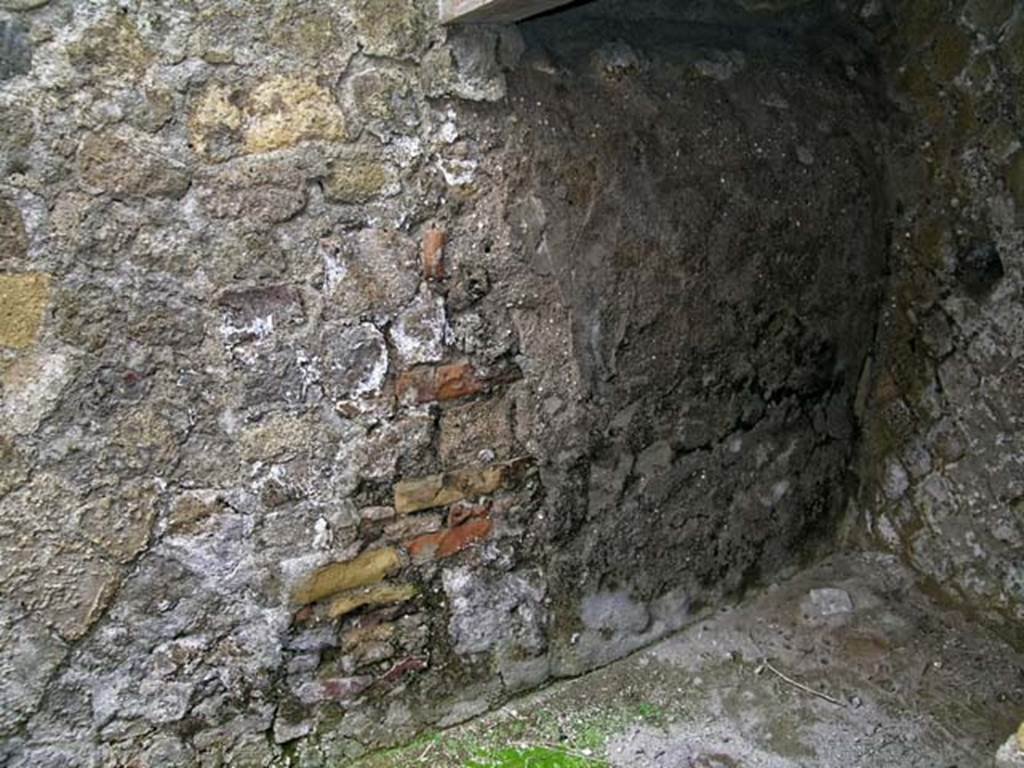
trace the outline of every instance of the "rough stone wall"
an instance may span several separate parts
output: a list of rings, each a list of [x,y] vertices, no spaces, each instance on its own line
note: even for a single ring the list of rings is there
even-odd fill
[[[0,1],[0,755],[14,765],[328,765],[481,711],[516,691],[611,660],[689,621],[699,608],[796,562],[837,525],[851,484],[856,402],[883,402],[883,372],[904,358],[886,319],[875,363],[865,372],[886,255],[874,71],[858,47],[830,35],[821,6],[774,15],[781,3],[598,3],[522,28],[440,29],[431,4],[409,0],[156,2]],[[863,476],[882,464],[882,427],[870,422]],[[913,134],[896,122],[892,157],[914,157]],[[875,513],[870,489],[859,498],[876,531],[894,512]],[[894,286],[909,268],[897,237]],[[884,11],[852,9],[866,30]],[[1010,274],[1008,226],[999,242]]]
[[[877,354],[873,357],[861,465],[860,521],[866,521],[870,541],[900,553],[937,593],[999,626],[1018,643],[1024,642],[1024,367],[1024,274],[1024,7],[1010,0],[921,0],[912,2],[866,3],[857,16],[878,47],[879,60],[894,109],[888,124],[892,211],[891,284],[879,323]]]

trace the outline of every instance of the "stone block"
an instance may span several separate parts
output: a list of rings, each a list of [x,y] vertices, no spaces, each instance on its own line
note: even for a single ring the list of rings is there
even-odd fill
[[[387,162],[380,159],[358,158],[340,158],[331,163],[324,185],[324,196],[331,202],[346,204],[364,204],[379,198],[392,196],[400,190],[395,169]]]
[[[383,548],[366,552],[350,561],[333,563],[320,569],[310,576],[294,593],[293,600],[300,605],[309,604],[343,591],[366,586],[380,581],[400,568],[401,562],[398,552],[392,548]]]
[[[305,141],[344,141],[347,137],[345,117],[329,90],[314,80],[301,77],[276,76],[255,84],[248,90],[230,88],[219,84],[212,84],[194,106],[188,123],[193,145],[208,161],[220,162],[240,153],[257,154],[290,147]]]
[[[437,363],[443,358],[447,327],[445,305],[442,297],[434,295],[427,290],[423,290],[411,304],[402,310],[390,330],[390,337],[400,362],[406,366],[427,363]]]
[[[398,513],[407,513],[443,506],[465,499],[490,494],[510,484],[522,476],[530,463],[529,459],[521,458],[483,468],[461,470],[419,478],[401,481],[394,487],[394,507]]]
[[[0,347],[19,349],[27,348],[35,342],[51,297],[51,277],[46,273],[24,273],[0,275]]]
[[[119,199],[164,197],[175,199],[181,198],[189,188],[191,176],[185,164],[169,156],[167,149],[155,140],[142,136],[127,136],[112,132],[92,133],[82,141],[77,158],[79,174],[82,183],[92,191],[105,193]]]
[[[0,264],[7,262],[13,264],[24,258],[27,250],[28,242],[23,220],[20,210],[10,202],[0,199]]]
[[[329,602],[326,614],[327,618],[334,619],[344,616],[362,607],[392,605],[406,602],[415,597],[418,591],[414,585],[408,584],[382,584],[350,590],[338,595]]]
[[[3,398],[0,402],[0,433],[23,435],[29,434],[35,430],[44,418],[52,412],[71,377],[72,367],[67,355],[58,352],[44,353],[37,350],[24,354],[11,365],[0,373],[0,381],[3,387]]]
[[[254,153],[270,151],[310,140],[339,141],[346,138],[345,118],[327,89],[312,80],[280,76],[259,84],[251,93],[247,103],[248,122],[245,129],[244,146],[247,152]]]
[[[375,319],[389,319],[416,298],[419,282],[415,242],[402,233],[392,229],[368,228],[360,231],[355,236],[326,238],[320,242],[320,251],[323,261],[327,319],[346,318],[367,315]]]
[[[32,47],[28,29],[20,22],[3,19],[0,22],[0,82],[28,73],[32,66]]]

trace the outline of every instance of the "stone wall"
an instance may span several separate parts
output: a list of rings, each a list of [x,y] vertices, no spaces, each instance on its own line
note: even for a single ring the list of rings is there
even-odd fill
[[[856,506],[870,542],[899,552],[937,595],[999,627],[1016,643],[1024,642],[1024,432],[1024,306],[1022,298],[1024,251],[1024,7],[1009,0],[928,1],[865,5],[859,16],[879,46],[879,61],[894,108],[889,123],[888,161],[892,202],[891,281],[880,320],[877,351],[872,360],[861,465],[862,485]]]
[[[970,328],[1012,333],[1019,259],[1011,202],[1017,118],[1003,80],[989,87],[1002,130],[941,119],[960,70],[943,80],[927,55],[909,57],[929,69],[891,120],[878,73],[897,87],[903,23],[895,11],[800,4],[600,2],[522,26],[444,30],[431,4],[412,0],[152,2],[0,1],[0,756],[14,765],[329,765],[481,712],[516,692],[608,662],[690,621],[703,609],[784,571],[830,543],[851,501],[870,530],[932,572],[961,541],[936,522],[923,535],[912,505],[940,479],[952,483],[954,459],[915,475],[908,457],[926,432],[927,354],[929,319],[918,290],[945,285]],[[940,166],[959,186],[957,215],[976,224],[959,252],[957,230],[908,229],[926,210],[945,227],[939,195],[927,192]],[[981,330],[939,333],[969,361]],[[1008,359],[991,392],[1011,386],[1012,356],[995,342],[979,347]],[[986,589],[1014,551],[1008,543],[983,575]],[[918,237],[936,248],[925,270],[914,261]],[[999,61],[1002,49],[977,42],[977,57]],[[946,520],[971,537],[987,526]],[[969,154],[982,134],[1004,142]],[[868,363],[884,291],[879,347]],[[993,453],[1010,437],[989,429]]]

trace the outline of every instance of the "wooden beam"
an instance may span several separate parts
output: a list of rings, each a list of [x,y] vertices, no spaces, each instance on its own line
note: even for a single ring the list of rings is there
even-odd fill
[[[442,24],[475,22],[504,23],[517,21],[553,9],[571,2],[571,0],[440,0],[441,6],[440,13]]]

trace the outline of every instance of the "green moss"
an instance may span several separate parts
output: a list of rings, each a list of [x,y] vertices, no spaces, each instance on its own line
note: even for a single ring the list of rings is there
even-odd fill
[[[533,747],[525,749],[506,749],[489,752],[476,757],[467,764],[467,768],[601,768],[608,764],[588,757],[545,747]]]

